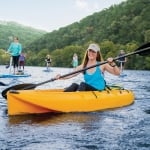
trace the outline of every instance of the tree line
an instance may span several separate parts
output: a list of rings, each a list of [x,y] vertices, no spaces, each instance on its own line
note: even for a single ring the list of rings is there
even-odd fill
[[[124,49],[126,53],[132,52],[141,45],[150,41],[150,22],[149,18],[150,2],[146,0],[128,0],[120,4],[112,6],[109,8],[93,14],[84,18],[78,22],[75,22],[72,24],[49,33],[44,34],[36,39],[25,45],[24,50],[27,56],[26,61],[26,65],[35,66],[45,66],[45,55],[50,54],[52,58],[52,66],[59,67],[71,67],[71,63],[73,54],[77,53],[79,58],[79,62],[81,64],[84,53],[87,48],[89,43],[95,42],[99,44],[101,48],[101,51],[105,61],[109,57],[116,57],[118,54],[120,49]],[[128,69],[143,69],[150,70],[150,57],[143,57],[135,55],[130,57],[129,57],[125,67]]]

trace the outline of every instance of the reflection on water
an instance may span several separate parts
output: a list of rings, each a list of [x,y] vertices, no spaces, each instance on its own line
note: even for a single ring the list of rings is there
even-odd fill
[[[145,113],[150,114],[150,109],[148,110],[144,110]]]
[[[96,116],[94,115],[92,115],[92,113],[88,115],[83,113],[76,113],[62,114],[64,113],[60,114],[52,114],[49,113],[45,114],[31,115],[15,116],[11,116],[7,119],[9,119],[9,125],[12,126],[10,125],[25,124],[35,124],[41,126],[45,125],[47,126],[52,125],[56,125],[60,123],[69,122],[83,123],[87,123],[89,121],[93,121],[97,120]]]
[[[97,150],[101,149],[108,150],[119,150],[136,149],[149,150],[150,146],[150,133],[149,135],[150,127],[150,93],[149,95],[150,87],[150,71],[135,71],[125,70],[126,77],[119,78],[108,74],[104,75],[108,84],[112,84],[120,85],[128,89],[132,89],[135,95],[135,100],[134,104],[126,107],[110,110],[97,112],[85,113],[79,113],[47,114],[35,115],[13,116],[7,116],[7,101],[0,94],[0,144],[2,149],[27,150],[64,150],[62,149],[73,150],[80,149],[87,150],[92,149]],[[61,73],[62,75],[68,73],[72,71],[72,69],[66,68],[52,68],[53,72],[43,72],[44,67],[26,67],[25,70],[33,76],[27,78],[7,79],[3,79],[3,83],[10,83],[10,85],[18,84],[23,83],[39,83],[53,78],[56,74]],[[68,80],[59,80],[42,85],[36,88],[38,89],[57,88],[63,88],[69,85],[73,82],[82,82],[82,75]],[[4,66],[0,66],[1,71],[4,71]],[[7,87],[0,87],[1,91]]]

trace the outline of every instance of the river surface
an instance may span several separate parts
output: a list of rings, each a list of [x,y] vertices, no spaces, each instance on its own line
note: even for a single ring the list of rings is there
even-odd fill
[[[103,111],[98,112],[84,113],[53,114],[33,115],[15,116],[11,117],[7,115],[7,101],[0,94],[0,143],[1,149],[6,150],[42,150],[89,150],[150,150],[150,71],[145,71],[125,70],[124,73],[128,76],[122,77],[116,77],[108,74],[104,75],[108,84],[113,84],[122,86],[133,91],[135,95],[135,102],[131,105],[126,107]],[[63,68],[51,68],[53,71],[48,73],[43,71],[46,68],[42,67],[26,67],[25,70],[27,73],[31,74],[31,77],[12,79],[4,78],[0,78],[0,81],[11,85],[23,83],[39,83],[53,78],[56,74],[60,73],[63,75],[71,72],[73,69]],[[69,85],[73,82],[82,82],[82,74],[74,78],[66,80],[57,80],[37,87],[37,89],[56,88],[63,88]],[[4,66],[0,66],[0,73],[9,71]],[[0,91],[4,90],[8,86],[0,86]]]

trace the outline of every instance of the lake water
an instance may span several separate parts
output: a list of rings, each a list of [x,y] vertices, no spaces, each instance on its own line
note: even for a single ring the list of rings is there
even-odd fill
[[[87,113],[73,113],[53,115],[52,114],[34,115],[14,116],[10,118],[7,114],[7,101],[0,94],[0,141],[1,149],[20,150],[78,150],[76,149],[85,150],[150,150],[150,71],[145,71],[125,70],[124,72],[127,76],[121,78],[106,74],[105,77],[108,84],[116,84],[124,87],[133,91],[135,95],[135,100],[134,104],[126,107],[104,111]],[[63,75],[68,73],[72,71],[72,69],[64,68],[50,68],[54,71],[48,73],[42,71],[46,68],[42,67],[26,67],[25,70],[33,76],[30,77],[14,79],[0,78],[1,82],[13,84],[28,83],[39,83],[53,78],[56,74],[60,73]],[[82,82],[82,75],[78,76],[68,80],[57,80],[40,86],[36,89],[55,88],[63,88],[69,85],[73,82]],[[0,66],[0,73],[9,71],[4,66]],[[0,86],[0,91],[4,90],[8,86]]]

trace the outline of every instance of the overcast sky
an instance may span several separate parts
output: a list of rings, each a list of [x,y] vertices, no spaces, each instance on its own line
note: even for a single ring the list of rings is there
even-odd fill
[[[0,20],[3,21],[14,21],[18,23],[22,24],[26,26],[30,26],[35,28],[40,29],[51,32],[51,31],[56,30],[60,28],[80,20],[89,15],[92,15],[94,12],[98,12],[115,4],[118,4],[127,0],[0,0]]]

